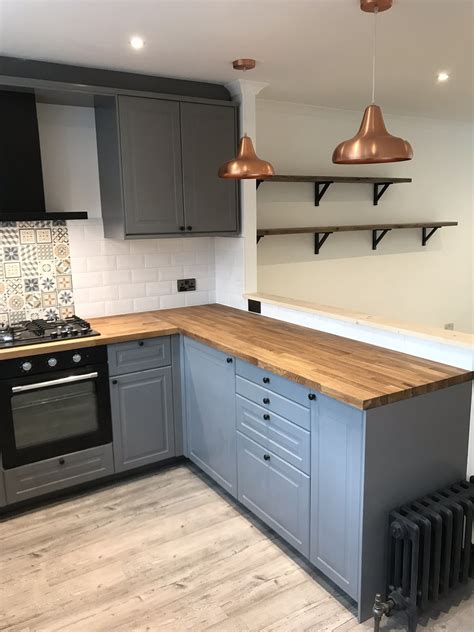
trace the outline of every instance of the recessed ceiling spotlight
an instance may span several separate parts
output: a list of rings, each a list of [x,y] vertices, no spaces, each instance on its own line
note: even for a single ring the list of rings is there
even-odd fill
[[[449,75],[448,73],[443,71],[438,73],[437,78],[438,82],[443,83],[441,82],[445,82],[449,80]]]
[[[139,50],[143,48],[145,43],[143,39],[139,36],[134,36],[130,39],[130,43],[131,47],[135,50]]]

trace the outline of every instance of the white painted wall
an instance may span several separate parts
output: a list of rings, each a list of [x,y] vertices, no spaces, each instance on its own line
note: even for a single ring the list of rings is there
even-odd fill
[[[134,312],[215,302],[216,276],[214,238],[202,237],[171,239],[116,240],[104,239],[101,211],[94,112],[92,108],[39,104],[38,111],[46,203],[48,211],[87,210],[90,220],[68,222],[75,303],[77,313],[83,317],[90,317]],[[177,293],[176,279],[196,277],[197,292]],[[224,266],[228,261],[227,255],[219,266],[221,279],[228,271],[231,283],[239,273]]]
[[[422,220],[458,220],[460,227],[440,229],[425,248],[421,248],[421,229],[391,232],[382,241],[377,251],[371,251],[371,232],[347,233],[330,236],[318,256],[314,256],[313,235],[265,237],[258,244],[258,287],[260,291],[392,318],[441,327],[452,321],[459,331],[473,332],[473,166],[472,123],[451,122],[438,120],[385,115],[388,130],[410,140],[416,153],[412,162],[367,166],[338,166],[331,163],[332,150],[341,140],[351,137],[358,129],[362,113],[257,99],[257,125],[260,154],[273,163],[278,173],[293,174],[387,175],[413,178],[413,184],[392,185],[377,207],[372,205],[372,188],[368,185],[332,185],[318,209],[313,203],[314,191],[312,184],[262,184],[258,192],[258,227],[268,227],[407,222]]]

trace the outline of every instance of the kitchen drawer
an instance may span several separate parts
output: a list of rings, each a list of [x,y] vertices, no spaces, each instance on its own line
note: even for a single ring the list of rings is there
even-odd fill
[[[303,472],[309,475],[310,467],[310,433],[291,422],[242,397],[237,394],[237,429],[242,433],[260,444]]]
[[[289,420],[307,430],[310,430],[310,412],[309,408],[305,407],[278,394],[239,376],[236,377],[236,390],[238,394],[279,415]],[[306,395],[307,402],[309,401]]]
[[[109,375],[119,375],[153,368],[157,368],[171,364],[171,348],[169,335],[155,338],[134,341],[109,345],[108,350]]]
[[[114,473],[112,444],[108,444],[81,451],[10,469],[4,472],[7,501],[10,504],[97,479]]]
[[[258,444],[237,432],[238,474],[238,500],[307,558],[309,555],[309,526],[310,478]]]
[[[236,360],[236,374],[248,380],[264,387],[272,391],[298,403],[308,408],[310,407],[310,402],[308,398],[310,391],[308,388],[253,365],[239,359]]]

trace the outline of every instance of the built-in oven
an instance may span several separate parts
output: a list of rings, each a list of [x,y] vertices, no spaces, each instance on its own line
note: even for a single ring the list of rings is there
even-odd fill
[[[112,435],[106,346],[100,346],[60,352],[29,356],[24,358],[0,361],[0,445],[4,470],[111,442]]]

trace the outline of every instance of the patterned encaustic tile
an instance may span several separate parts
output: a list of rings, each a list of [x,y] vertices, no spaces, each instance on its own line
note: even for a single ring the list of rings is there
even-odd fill
[[[0,322],[17,323],[27,319],[60,317],[65,318],[74,315],[74,300],[71,270],[68,229],[65,221],[50,221],[0,222]]]

